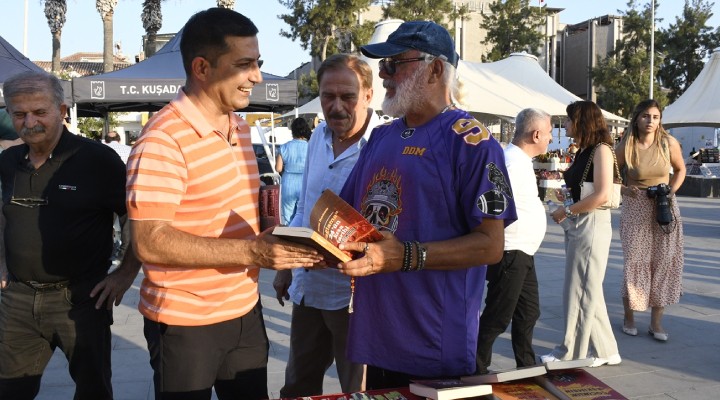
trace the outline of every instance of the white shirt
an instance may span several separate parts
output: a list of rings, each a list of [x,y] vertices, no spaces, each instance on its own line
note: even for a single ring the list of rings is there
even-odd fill
[[[310,226],[310,215],[312,208],[320,196],[323,190],[329,189],[338,194],[343,187],[346,180],[355,165],[362,149],[367,142],[374,127],[382,122],[374,111],[370,110],[371,114],[368,125],[361,139],[356,143],[350,146],[336,158],[333,151],[333,134],[324,121],[315,128],[308,143],[307,161],[305,167],[302,189],[295,215],[289,226]],[[308,270],[296,267],[293,271],[293,279],[289,291],[290,298],[294,303],[299,304],[304,300],[304,305],[324,310],[337,310],[349,305],[351,291],[349,277],[339,273],[337,269],[331,268],[320,270]]]
[[[132,148],[131,146],[124,145],[119,142],[113,141],[104,144],[113,149],[120,157],[125,164],[126,164]]]
[[[544,238],[547,226],[547,219],[544,206],[538,195],[537,183],[531,158],[520,148],[511,143],[504,149],[505,161],[510,181],[518,217],[517,221],[505,228],[505,250],[519,250],[529,255],[534,255]]]

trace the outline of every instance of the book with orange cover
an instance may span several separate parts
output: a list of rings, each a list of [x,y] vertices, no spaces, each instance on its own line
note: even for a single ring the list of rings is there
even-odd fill
[[[497,383],[492,385],[492,394],[495,399],[504,400],[558,400],[560,399],[542,387],[531,379],[524,379],[505,383]]]
[[[381,233],[357,211],[341,198],[327,188],[322,194],[312,209],[310,215],[310,227],[296,227],[278,226],[274,228],[273,234],[287,240],[308,245],[318,250],[323,254],[328,265],[333,266],[341,262],[346,262],[351,260],[354,255],[350,252],[338,249],[339,244],[345,242],[372,242],[382,239]]]
[[[584,369],[573,369],[569,370],[564,370],[550,371],[543,377],[539,377],[538,382],[549,391],[573,400],[627,400],[626,398],[603,382]]]

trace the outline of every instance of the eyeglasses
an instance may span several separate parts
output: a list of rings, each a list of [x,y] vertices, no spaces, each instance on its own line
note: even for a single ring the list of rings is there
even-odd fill
[[[429,58],[425,55],[424,57],[410,58],[396,60],[388,59],[381,59],[379,62],[379,68],[387,74],[391,76],[396,73],[396,66],[399,64],[411,62],[425,60]]]
[[[10,200],[10,204],[12,204],[27,208],[36,208],[42,206],[48,205],[48,199],[40,198],[17,198],[12,196]]]
[[[13,193],[10,199],[10,204],[17,205],[26,208],[36,208],[40,206],[48,205],[48,198],[26,197],[15,197]],[[17,173],[14,178],[13,185],[13,192],[17,187]]]

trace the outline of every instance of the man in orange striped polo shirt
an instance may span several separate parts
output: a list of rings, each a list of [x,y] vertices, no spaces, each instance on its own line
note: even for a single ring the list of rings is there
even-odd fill
[[[256,27],[249,19],[234,11],[222,8],[214,8],[194,14],[182,30],[181,51],[187,82],[176,98],[147,123],[128,160],[128,211],[138,255],[143,262],[144,277],[139,308],[145,319],[145,333],[153,367],[156,398],[210,399],[213,385],[219,399],[267,399],[268,341],[263,321],[257,281],[260,267],[280,270],[296,267],[323,266],[322,258],[314,249],[278,240],[268,233],[259,234],[258,197],[260,180],[247,123],[233,113],[248,106],[252,86],[262,81]]]

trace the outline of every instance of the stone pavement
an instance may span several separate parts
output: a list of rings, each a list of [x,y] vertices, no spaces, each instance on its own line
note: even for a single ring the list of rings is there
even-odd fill
[[[628,398],[648,400],[707,400],[720,398],[720,251],[720,199],[680,197],[680,202],[685,232],[685,249],[684,294],[679,304],[667,308],[663,324],[669,335],[669,341],[665,343],[655,341],[645,332],[649,322],[649,312],[635,314],[639,333],[637,337],[626,336],[621,330],[623,310],[619,293],[622,279],[622,253],[618,234],[619,212],[613,211],[613,239],[604,287],[607,306],[623,360],[621,365],[591,369],[592,373]],[[142,330],[142,319],[137,310],[140,276],[115,312],[113,348],[113,382],[116,398],[133,400],[152,399],[152,376]],[[548,233],[536,259],[540,289],[542,315],[535,331],[535,348],[538,355],[548,353],[563,337],[563,324],[561,296],[564,273],[563,231],[549,219]],[[290,320],[290,306],[280,307],[274,297],[272,286],[273,272],[264,270],[261,274],[261,291],[268,334],[271,341],[268,383],[271,396],[277,397],[284,380],[284,368],[288,355]],[[45,373],[39,399],[72,399],[74,386],[67,372],[67,364],[60,350],[56,352]],[[496,340],[492,369],[513,368],[514,364],[508,332]],[[326,376],[325,393],[340,392],[336,374],[332,366]]]

